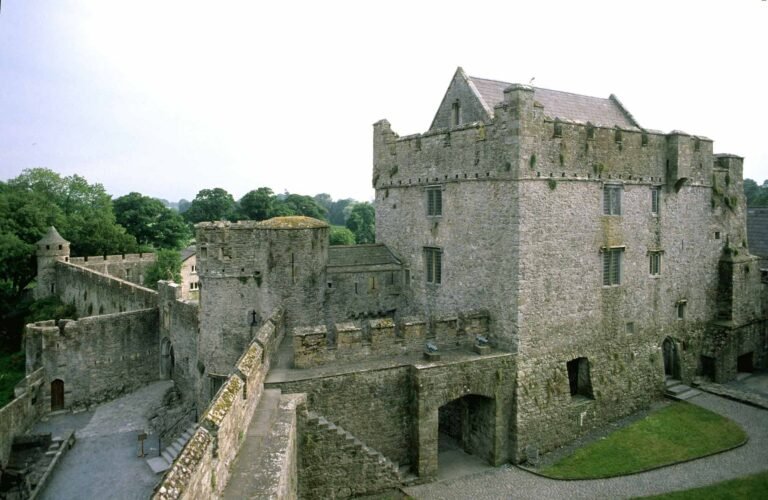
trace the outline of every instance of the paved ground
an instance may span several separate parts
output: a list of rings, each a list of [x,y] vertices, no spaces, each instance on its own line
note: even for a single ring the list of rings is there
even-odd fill
[[[77,414],[65,414],[52,417],[46,422],[39,422],[32,432],[51,432],[55,435],[63,429],[76,429],[76,443],[63,457],[42,494],[44,500],[93,499],[145,499],[149,497],[160,477],[151,472],[144,458],[138,458],[137,431],[147,429],[146,413],[161,404],[163,395],[173,384],[172,380],[156,382],[118,399],[101,405],[90,411]],[[151,439],[145,442],[145,452],[157,454],[157,440]],[[149,449],[154,441],[154,450]]]
[[[750,437],[748,443],[740,448],[721,454],[640,474],[601,480],[561,481],[544,478],[514,467],[491,468],[487,467],[485,472],[444,480],[429,484],[405,488],[405,492],[418,499],[443,499],[470,498],[474,500],[487,499],[528,499],[532,498],[569,499],[623,498],[656,494],[702,486],[758,472],[768,470],[768,411],[709,394],[701,394],[688,401],[728,417],[743,427]],[[471,467],[475,468],[477,464],[472,462]]]

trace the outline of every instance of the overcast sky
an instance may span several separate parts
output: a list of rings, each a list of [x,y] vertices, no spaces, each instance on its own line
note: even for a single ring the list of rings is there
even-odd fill
[[[762,0],[682,1],[446,1],[277,1],[3,0],[0,15],[0,180],[16,177],[24,168],[43,166],[66,175],[76,173],[101,184],[115,197],[134,191],[171,200],[192,199],[201,188],[223,187],[237,198],[260,186],[302,194],[328,193],[337,198],[371,199],[372,123],[386,117],[400,136],[427,130],[457,65],[473,76],[527,84],[534,76],[536,86],[602,97],[615,93],[643,127],[667,131],[677,129],[715,139],[715,151],[745,156],[745,175],[761,182],[768,177],[768,67],[768,2]]]

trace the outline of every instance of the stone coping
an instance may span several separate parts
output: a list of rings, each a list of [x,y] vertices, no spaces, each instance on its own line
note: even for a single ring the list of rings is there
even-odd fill
[[[275,366],[270,371],[264,381],[265,385],[271,384],[337,376],[342,375],[411,366],[420,369],[470,362],[482,359],[516,356],[514,353],[493,349],[489,354],[479,355],[470,350],[450,351],[440,351],[441,357],[439,361],[430,362],[424,359],[421,352],[410,353],[398,356],[391,356],[367,359],[363,361],[340,364],[336,363],[330,365],[300,369]]]

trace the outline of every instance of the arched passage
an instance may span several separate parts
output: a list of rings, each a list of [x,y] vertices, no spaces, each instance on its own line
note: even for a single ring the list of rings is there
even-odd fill
[[[173,347],[169,338],[165,337],[161,342],[161,379],[169,379],[173,377],[173,374],[175,362],[174,352]]]
[[[64,381],[60,379],[56,379],[51,382],[51,411],[56,411],[64,409]]]
[[[672,338],[668,337],[663,340],[662,349],[664,365],[664,372],[666,377],[668,377],[679,380],[681,378],[680,371],[680,363],[677,343]]]
[[[496,406],[494,400],[483,396],[473,395],[466,395],[445,404],[438,409],[438,469],[440,465],[440,454],[458,448],[467,453],[475,456],[486,462],[493,464],[494,460],[494,448],[496,428]]]

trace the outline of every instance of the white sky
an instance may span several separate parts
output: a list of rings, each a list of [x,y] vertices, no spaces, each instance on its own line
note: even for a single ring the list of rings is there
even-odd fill
[[[400,135],[426,131],[457,65],[473,76],[525,83],[533,77],[537,86],[602,97],[615,93],[643,127],[667,131],[678,129],[715,139],[715,151],[745,156],[745,176],[761,182],[768,178],[767,97],[768,2],[761,0],[683,1],[465,1],[287,1],[3,0],[0,12],[0,180],[16,177],[24,168],[43,166],[66,175],[77,173],[104,186],[115,197],[132,191],[173,200],[192,199],[201,188],[223,187],[237,198],[260,185],[301,194],[329,193],[335,198],[371,199],[372,123],[386,117]]]

